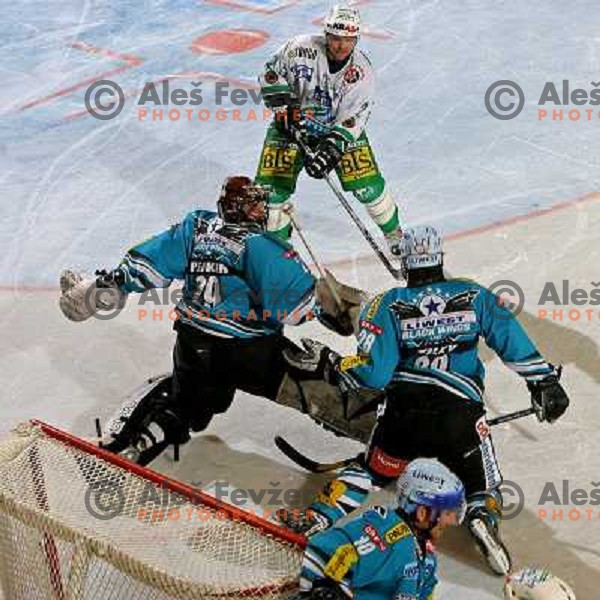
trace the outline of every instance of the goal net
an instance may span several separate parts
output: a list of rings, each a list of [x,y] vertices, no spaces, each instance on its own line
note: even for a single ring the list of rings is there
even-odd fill
[[[305,539],[259,517],[222,502],[193,488],[109,453],[85,441],[40,422],[31,422],[20,426],[0,442],[0,581],[5,600],[83,600],[237,598],[287,599],[296,591]]]

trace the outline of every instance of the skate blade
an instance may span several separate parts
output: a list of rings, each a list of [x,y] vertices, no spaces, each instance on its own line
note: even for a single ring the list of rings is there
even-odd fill
[[[496,574],[500,576],[506,576],[510,571],[512,566],[510,556],[504,544],[491,534],[486,524],[480,519],[473,519],[469,524],[469,528],[476,542],[478,549],[483,555],[491,570]]]

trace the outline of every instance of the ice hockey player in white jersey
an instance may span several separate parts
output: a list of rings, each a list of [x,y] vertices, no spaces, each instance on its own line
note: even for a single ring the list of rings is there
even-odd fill
[[[361,26],[358,9],[336,5],[326,16],[323,35],[301,35],[288,40],[266,64],[264,73],[259,77],[263,99],[266,106],[274,110],[275,116],[266,134],[255,181],[271,186],[268,229],[286,240],[292,232],[288,211],[289,199],[295,190],[297,179],[303,167],[309,176],[319,179],[335,169],[344,191],[350,191],[365,207],[388,241],[392,255],[397,252],[400,228],[398,207],[387,189],[365,129],[373,107],[374,97],[374,73],[369,58],[357,47]],[[294,141],[291,127],[300,131],[314,152],[312,158],[306,156]]]

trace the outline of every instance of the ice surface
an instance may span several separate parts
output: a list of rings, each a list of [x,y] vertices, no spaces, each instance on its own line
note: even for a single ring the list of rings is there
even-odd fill
[[[55,288],[59,271],[66,266],[91,269],[115,264],[129,244],[168,226],[194,206],[212,207],[221,179],[232,172],[254,173],[265,127],[262,122],[138,122],[131,98],[119,118],[104,123],[82,114],[86,80],[123,67],[113,78],[129,93],[140,89],[144,82],[183,72],[182,87],[200,78],[211,91],[207,72],[250,83],[269,52],[294,33],[318,31],[313,23],[323,12],[323,2],[240,2],[263,12],[235,9],[213,1],[102,2],[32,1],[4,6],[1,24],[0,67],[4,84],[0,90],[2,157],[0,243],[0,376],[3,390],[2,429],[33,415],[83,435],[93,435],[93,418],[110,416],[123,395],[148,375],[170,369],[170,322],[138,321],[134,302],[116,321],[70,324],[59,316]],[[379,1],[361,3],[370,33],[361,42],[371,55],[378,75],[378,101],[368,129],[383,171],[409,222],[431,222],[450,235],[572,200],[598,190],[600,146],[595,122],[537,122],[536,101],[546,81],[572,80],[573,86],[590,90],[600,65],[595,4],[590,1],[530,3]],[[550,360],[565,363],[565,378],[574,406],[556,426],[539,426],[533,419],[501,428],[495,435],[505,477],[519,483],[526,492],[526,511],[505,525],[506,536],[518,564],[545,564],[572,583],[580,599],[595,599],[600,570],[600,521],[539,521],[536,506],[545,482],[571,478],[573,486],[589,490],[598,476],[598,319],[556,322],[537,319],[537,303],[544,281],[572,278],[572,287],[589,287],[598,277],[598,211],[597,197],[515,224],[456,239],[447,246],[451,272],[473,276],[487,284],[503,278],[517,280],[528,295],[524,322]],[[178,466],[161,459],[158,466],[192,482],[227,478],[236,487],[267,485],[270,480],[316,488],[320,481],[305,476],[278,454],[270,440],[277,431],[327,461],[356,450],[356,446],[323,433],[295,413],[240,394],[231,411],[185,449]],[[335,264],[336,274],[373,291],[393,283],[371,259],[350,260],[370,253],[324,184],[301,177],[296,200],[307,233],[325,262]],[[443,581],[439,598],[484,599],[499,597],[500,581],[488,575],[463,535],[446,543],[441,562]],[[189,50],[194,38],[221,29],[264,30],[271,36],[264,46],[243,54],[197,55]],[[512,121],[498,121],[489,116],[482,100],[488,85],[500,79],[512,79],[522,86],[527,100],[523,113]],[[489,403],[492,413],[522,408],[528,401],[523,384],[489,356]],[[309,327],[300,333],[315,333],[344,349],[343,343]]]

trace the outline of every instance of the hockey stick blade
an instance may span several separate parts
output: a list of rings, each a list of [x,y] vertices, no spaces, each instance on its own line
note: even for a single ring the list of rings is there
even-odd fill
[[[357,460],[362,454],[356,456],[329,463],[324,463],[313,460],[295,448],[286,440],[281,436],[277,435],[274,439],[275,444],[279,450],[291,460],[306,470],[313,473],[324,473],[337,470],[346,466]],[[528,408],[523,410],[497,417],[489,420],[488,425],[493,426],[519,419],[536,413],[533,408]],[[466,458],[476,450],[472,450],[465,455]]]
[[[359,455],[334,462],[328,463],[323,463],[312,460],[295,448],[281,436],[277,435],[274,439],[275,444],[279,450],[291,460],[306,470],[313,473],[324,473],[336,470],[346,466],[356,461]]]

